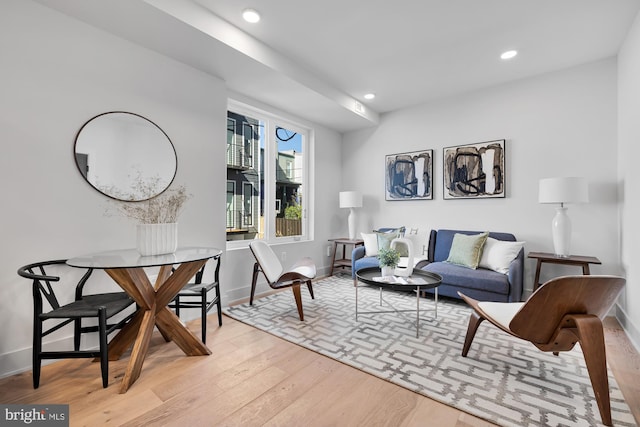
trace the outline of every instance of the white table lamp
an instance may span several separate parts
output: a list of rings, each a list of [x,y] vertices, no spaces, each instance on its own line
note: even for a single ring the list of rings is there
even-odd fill
[[[344,191],[339,193],[339,202],[340,208],[349,208],[350,210],[348,218],[348,223],[349,239],[354,240],[356,236],[355,215],[354,208],[362,207],[362,193],[355,191]]]
[[[539,180],[539,203],[552,203],[561,205],[556,210],[556,214],[552,222],[552,232],[555,255],[562,257],[567,257],[570,255],[571,229],[571,223],[567,213],[567,208],[563,206],[566,203],[584,203],[588,202],[588,185],[585,178],[577,177],[560,177],[558,178],[547,178]]]

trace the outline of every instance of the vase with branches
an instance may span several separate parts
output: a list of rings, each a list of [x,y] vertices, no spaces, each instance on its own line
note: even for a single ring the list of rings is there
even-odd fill
[[[185,202],[191,197],[183,184],[166,190],[158,195],[139,201],[126,201],[126,196],[114,202],[116,211],[124,216],[137,222],[137,248],[141,255],[146,256],[174,253],[177,248],[177,220],[184,207]],[[147,183],[141,183],[135,194],[154,194],[155,189]]]

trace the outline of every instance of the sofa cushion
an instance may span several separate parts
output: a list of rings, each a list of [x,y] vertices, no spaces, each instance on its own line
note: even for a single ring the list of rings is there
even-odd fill
[[[510,242],[502,241],[489,237],[485,243],[479,265],[480,267],[492,270],[504,274],[508,274],[510,264],[516,257],[526,242]]]
[[[483,247],[488,236],[488,232],[475,235],[468,235],[456,233],[453,238],[449,254],[446,260],[446,262],[462,266],[473,269],[477,268],[481,258]]]
[[[479,290],[508,295],[510,287],[508,276],[494,271],[481,268],[474,270],[457,265],[444,262],[434,262],[423,267],[423,270],[435,273],[441,275],[443,279],[442,283],[463,288],[471,288]]]

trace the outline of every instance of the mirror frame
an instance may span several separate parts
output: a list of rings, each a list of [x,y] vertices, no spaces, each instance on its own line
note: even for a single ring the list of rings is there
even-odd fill
[[[136,202],[148,200],[158,196],[168,189],[175,179],[178,167],[178,159],[174,144],[166,133],[157,124],[145,117],[139,114],[123,111],[109,111],[95,116],[86,121],[81,127],[76,134],[74,141],[73,151],[74,161],[78,170],[85,181],[94,189],[100,193],[112,199],[127,202]],[[78,161],[77,153],[78,140],[86,126],[95,120],[110,114],[128,114],[139,118],[149,123],[159,130],[164,135],[172,150],[175,160],[175,167],[171,178],[165,187],[152,196],[147,198],[133,199],[125,199],[119,198],[114,195],[106,193],[91,182],[83,172]]]

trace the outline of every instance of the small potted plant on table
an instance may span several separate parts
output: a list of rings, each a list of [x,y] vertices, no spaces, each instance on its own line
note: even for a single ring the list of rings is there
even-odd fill
[[[381,269],[381,273],[382,277],[386,277],[393,276],[394,271],[398,264],[400,259],[399,253],[394,249],[391,248],[387,249],[380,249],[378,254],[379,262]]]

